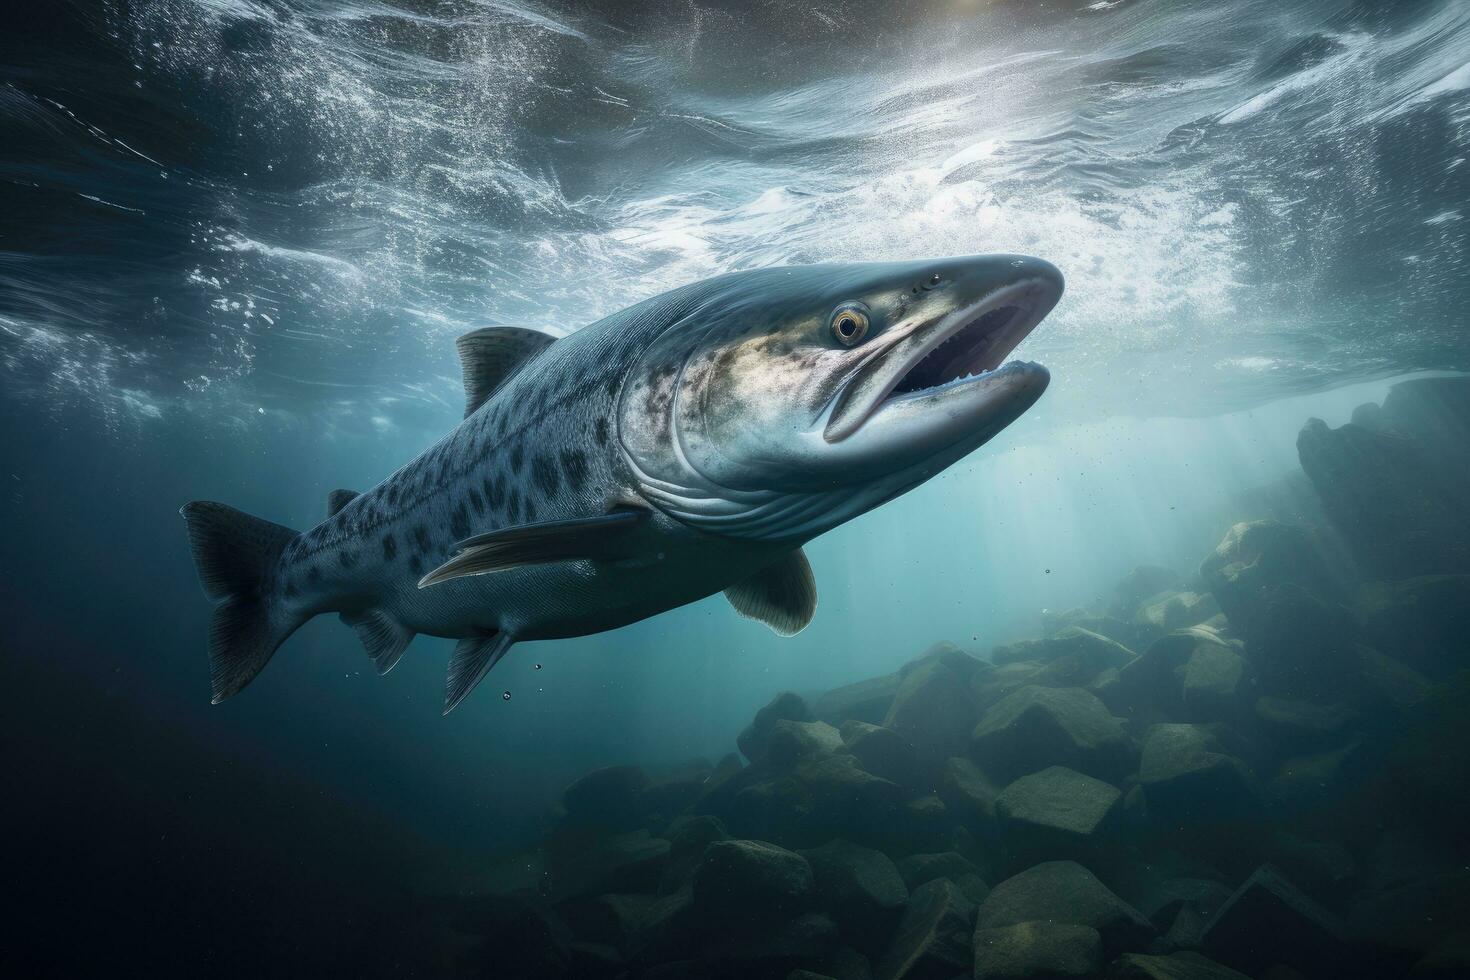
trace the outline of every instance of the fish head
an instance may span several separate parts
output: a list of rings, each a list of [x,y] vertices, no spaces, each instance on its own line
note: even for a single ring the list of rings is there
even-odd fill
[[[1027,410],[1046,389],[1050,374],[1038,364],[1004,360],[1060,300],[1064,280],[1054,265],[1018,255],[986,255],[917,262],[837,264],[760,270],[716,279],[645,349],[622,387],[618,412],[619,441],[643,494],[653,505],[687,524],[715,533],[771,541],[803,541],[909,490],[985,443]]]

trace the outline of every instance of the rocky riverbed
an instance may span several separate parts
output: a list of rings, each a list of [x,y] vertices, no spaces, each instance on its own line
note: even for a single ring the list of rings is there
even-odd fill
[[[1337,430],[1310,419],[1298,439],[1301,464],[1320,504],[1320,524],[1255,519],[1233,525],[1190,573],[1143,566],[1119,583],[1109,601],[1049,617],[1046,635],[976,654],[942,641],[880,676],[814,695],[775,691],[722,759],[655,773],[624,765],[590,772],[565,790],[552,829],[538,847],[509,860],[523,880],[500,894],[427,903],[455,941],[450,967],[463,976],[573,978],[767,978],[806,980],[1107,977],[1188,980],[1470,976],[1470,385],[1457,378],[1406,381]]]

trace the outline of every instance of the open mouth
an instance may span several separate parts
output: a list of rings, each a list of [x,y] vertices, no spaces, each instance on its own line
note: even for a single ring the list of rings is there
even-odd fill
[[[846,384],[835,401],[823,434],[828,442],[836,442],[852,434],[887,402],[928,397],[952,389],[982,384],[985,379],[1003,369],[1007,357],[1050,311],[1061,295],[1057,285],[1038,279],[1030,279],[1003,287],[975,303],[903,332],[869,358]]]

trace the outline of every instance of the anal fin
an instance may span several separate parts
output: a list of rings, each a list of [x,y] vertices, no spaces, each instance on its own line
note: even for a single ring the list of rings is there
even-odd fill
[[[395,666],[414,637],[414,633],[380,610],[370,610],[356,615],[342,614],[340,618],[347,625],[353,628],[374,663],[379,674],[386,674]]]
[[[446,680],[445,715],[452,711],[480,682],[497,662],[503,658],[515,641],[514,637],[506,633],[496,633],[487,636],[466,638],[459,641],[451,657]]]

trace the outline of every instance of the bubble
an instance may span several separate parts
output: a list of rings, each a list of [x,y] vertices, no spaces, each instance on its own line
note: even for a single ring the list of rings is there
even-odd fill
[[[511,692],[508,690],[504,690],[502,694],[503,700],[509,701],[511,698]]]

